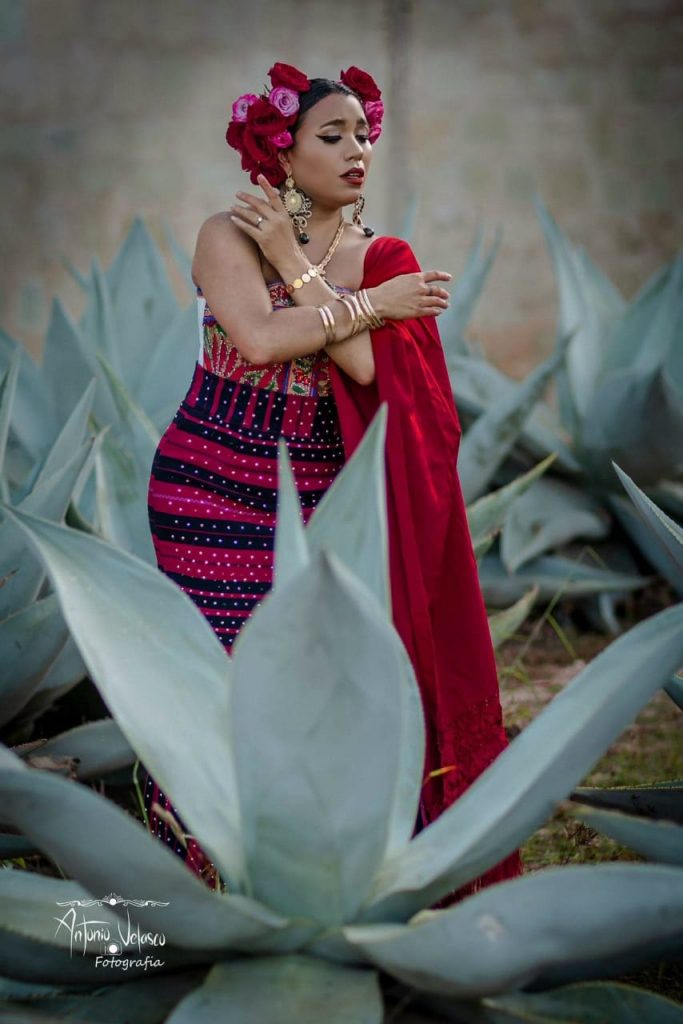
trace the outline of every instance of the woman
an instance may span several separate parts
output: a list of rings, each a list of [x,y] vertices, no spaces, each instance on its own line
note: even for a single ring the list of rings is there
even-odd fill
[[[363,188],[382,121],[381,93],[370,75],[352,66],[338,80],[310,79],[294,67],[278,63],[270,69],[271,89],[264,95],[245,94],[236,101],[226,135],[262,195],[239,191],[229,211],[209,217],[199,231],[192,270],[201,313],[200,357],[187,395],[156,451],[149,487],[150,524],[159,566],[196,601],[228,651],[237,633],[271,585],[277,486],[277,438],[286,438],[305,522],[361,439],[382,400],[388,403],[386,455],[392,615],[413,663],[423,698],[427,731],[426,777],[417,828],[431,821],[463,791],[505,746],[493,651],[456,469],[460,429],[435,320],[448,305],[447,272],[421,271],[408,245],[397,238],[376,238],[362,222]],[[144,794],[151,829],[213,887],[217,880],[213,866],[186,830],[166,796],[149,776]],[[520,873],[517,853],[466,890]],[[342,208],[354,203],[352,223],[345,222]]]

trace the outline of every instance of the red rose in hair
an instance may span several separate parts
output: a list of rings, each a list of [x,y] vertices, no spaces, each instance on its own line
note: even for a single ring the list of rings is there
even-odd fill
[[[287,130],[292,118],[286,118],[267,100],[259,98],[248,108],[246,125],[255,135],[264,136],[276,135]]]
[[[307,91],[310,87],[310,81],[306,75],[291,65],[283,63],[275,63],[268,73],[274,87],[283,86],[298,92]]]
[[[258,163],[265,163],[270,162],[273,158],[273,150],[267,137],[257,135],[247,128],[243,134],[242,143],[244,150],[252,160]]]
[[[228,125],[226,133],[226,140],[228,144],[239,152],[243,151],[243,137],[246,126],[245,122],[231,121]]]
[[[381,93],[372,76],[355,66],[352,66],[346,70],[340,73],[340,81],[346,85],[360,96],[362,100],[371,100],[375,101],[381,99]]]

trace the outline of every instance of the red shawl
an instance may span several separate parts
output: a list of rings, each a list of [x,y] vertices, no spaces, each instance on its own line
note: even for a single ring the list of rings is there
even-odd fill
[[[503,727],[495,658],[456,463],[462,434],[435,316],[390,322],[371,333],[376,376],[371,386],[359,385],[330,359],[330,373],[347,460],[353,453],[382,402],[387,401],[386,472],[392,618],[411,658],[423,700],[427,738],[421,812],[424,825],[433,820],[465,790],[508,744]],[[394,237],[377,237],[366,251],[362,287],[371,288],[390,278],[421,269],[408,243]],[[491,883],[521,873],[519,854],[515,853],[457,894],[456,898]]]

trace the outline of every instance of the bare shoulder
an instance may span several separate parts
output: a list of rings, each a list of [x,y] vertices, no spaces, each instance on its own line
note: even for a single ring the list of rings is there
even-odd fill
[[[201,286],[201,278],[212,272],[217,264],[228,270],[232,267],[244,265],[258,264],[257,248],[254,242],[231,221],[230,216],[226,211],[219,211],[206,218],[198,230],[192,266],[192,278],[195,285]]]

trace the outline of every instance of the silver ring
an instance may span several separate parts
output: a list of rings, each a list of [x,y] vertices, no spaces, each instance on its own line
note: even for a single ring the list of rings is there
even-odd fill
[[[256,228],[260,227],[260,223],[265,219],[262,215],[257,216],[256,224]]]
[[[432,286],[430,283],[428,286],[428,292],[431,297],[432,294]]]

